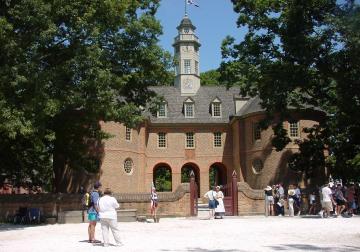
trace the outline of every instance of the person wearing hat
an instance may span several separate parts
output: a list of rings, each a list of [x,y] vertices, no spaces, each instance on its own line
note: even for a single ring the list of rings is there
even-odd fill
[[[267,212],[270,216],[274,215],[274,202],[273,191],[272,187],[268,185],[264,190],[265,191],[265,195],[266,205],[268,212]]]
[[[98,204],[97,204],[100,197],[100,189],[102,185],[98,180],[94,185],[92,190],[90,194],[90,206],[87,212],[88,214],[89,225],[88,227],[89,243],[94,243],[98,242],[95,239],[95,231],[96,223],[99,219],[98,214],[99,210],[98,208]]]
[[[289,185],[288,194],[288,202],[289,212],[289,216],[292,217],[294,216],[294,203],[296,195],[296,193],[293,185]]]
[[[215,219],[219,218],[222,219],[225,214],[225,209],[223,201],[224,195],[222,191],[219,189],[221,189],[220,186],[216,186],[215,189],[216,195],[215,197],[218,202],[218,203],[215,209]]]
[[[319,214],[322,218],[324,210],[326,214],[325,217],[329,217],[330,216],[330,212],[333,211],[333,203],[334,201],[332,195],[333,194],[331,189],[330,188],[333,184],[331,181],[330,183],[325,185],[321,190],[321,194],[322,198],[321,202],[322,206],[322,209]]]

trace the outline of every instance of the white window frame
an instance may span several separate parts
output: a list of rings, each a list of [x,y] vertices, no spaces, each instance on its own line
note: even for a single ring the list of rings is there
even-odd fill
[[[215,132],[213,136],[213,146],[216,148],[222,147],[222,133],[220,132]]]
[[[184,73],[187,74],[191,74],[191,60],[189,59],[184,59]]]
[[[125,140],[130,142],[132,139],[132,129],[126,126],[125,127]]]
[[[129,175],[132,175],[134,171],[134,164],[132,159],[130,158],[128,158],[124,160],[123,165],[123,169],[125,173],[125,174]],[[128,165],[130,165],[130,167],[131,171],[129,172],[126,171]]]
[[[165,149],[163,148],[167,148],[167,134],[164,132],[159,132],[158,135],[158,139],[157,144],[158,148]]]
[[[166,118],[167,116],[167,105],[164,101],[164,103],[159,104],[159,107],[157,113],[157,117],[160,118]],[[165,112],[163,113],[165,114],[161,114],[161,111]],[[163,106],[163,110],[162,111],[161,106]]]
[[[219,118],[223,117],[222,116],[222,109],[221,102],[213,102],[212,105],[212,117]],[[215,115],[215,106],[220,106],[218,107],[219,109],[219,115]]]
[[[184,112],[185,118],[194,118],[195,116],[195,110],[194,103],[192,102],[185,102],[184,105]]]
[[[256,143],[256,141],[261,141],[261,129],[259,123],[253,123],[253,139]]]
[[[290,138],[300,138],[300,122],[298,121],[294,121],[292,122],[288,122],[288,134]]]
[[[185,148],[188,149],[194,149],[195,147],[195,136],[194,132],[186,132],[185,137]]]

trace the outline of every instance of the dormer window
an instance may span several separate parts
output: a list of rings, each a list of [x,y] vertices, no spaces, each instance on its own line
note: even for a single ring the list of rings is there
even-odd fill
[[[159,104],[157,115],[158,118],[166,118],[167,116],[167,105],[164,101],[163,103]]]
[[[186,118],[193,118],[194,116],[194,103],[192,99],[188,98],[184,103],[184,114]]]
[[[222,117],[221,108],[221,102],[217,97],[216,100],[215,98],[211,104],[211,109],[212,117]]]

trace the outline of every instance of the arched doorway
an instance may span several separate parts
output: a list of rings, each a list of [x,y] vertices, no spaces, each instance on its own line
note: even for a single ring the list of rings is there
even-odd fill
[[[209,186],[210,188],[217,185],[221,185],[223,186],[227,184],[227,170],[225,166],[221,163],[215,163],[211,165],[209,169]]]
[[[159,164],[155,166],[153,170],[153,179],[155,187],[158,192],[171,192],[172,190],[172,172],[170,166],[166,164]]]
[[[200,197],[200,172],[199,168],[196,164],[190,163],[188,163],[184,165],[183,166],[181,169],[181,183],[189,183],[190,181],[190,175],[191,171],[193,171],[195,176],[195,181],[197,185],[198,189],[198,197]]]

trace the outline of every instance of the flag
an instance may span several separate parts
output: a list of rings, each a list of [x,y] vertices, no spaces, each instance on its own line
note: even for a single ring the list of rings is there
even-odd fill
[[[195,7],[199,7],[199,5],[193,0],[187,0],[187,4],[197,6]]]

